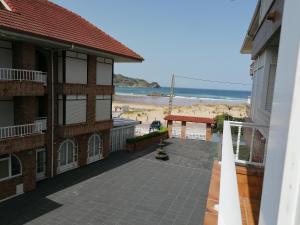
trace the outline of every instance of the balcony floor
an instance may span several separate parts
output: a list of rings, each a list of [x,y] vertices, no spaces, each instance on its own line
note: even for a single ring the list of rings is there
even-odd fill
[[[239,193],[242,218],[243,225],[257,225],[259,217],[260,202],[262,190],[263,176],[263,170],[260,168],[249,168],[242,166],[236,166]],[[205,214],[204,225],[218,225],[218,213],[215,208],[219,201],[220,183],[221,166],[218,161],[214,161],[208,196]]]
[[[213,159],[210,143],[197,141],[170,139],[166,147],[170,160],[165,162],[155,160],[153,148],[133,153],[120,152],[112,153],[109,158],[60,175],[52,179],[46,180],[38,184],[38,188],[34,191],[4,202],[0,204],[0,218],[1,224],[65,224],[87,224],[144,225],[201,225],[203,221]]]

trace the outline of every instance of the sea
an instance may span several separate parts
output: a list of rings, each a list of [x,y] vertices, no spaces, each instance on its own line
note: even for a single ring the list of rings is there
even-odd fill
[[[189,88],[181,88],[177,87],[179,88],[174,88],[174,96],[173,105],[191,105],[199,103],[214,103],[235,104],[246,103],[250,101],[251,91],[239,90],[227,90],[211,89]],[[125,102],[132,102],[149,104],[153,104],[164,105],[168,104],[170,91],[170,87],[150,88],[124,87],[116,87],[115,91],[116,93],[114,100]]]

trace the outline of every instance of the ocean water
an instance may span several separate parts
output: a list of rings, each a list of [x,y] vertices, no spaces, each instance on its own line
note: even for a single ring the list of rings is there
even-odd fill
[[[224,90],[204,89],[188,88],[175,88],[174,91],[175,99],[179,100],[180,99],[192,100],[206,102],[215,101],[220,102],[246,102],[251,95],[251,91]],[[151,97],[148,95],[152,95],[156,92],[165,96],[169,95],[170,91],[170,87],[152,88],[138,88],[120,87],[116,87],[115,91],[117,96],[125,96],[135,98],[146,96]],[[156,97],[150,96],[153,98],[167,98],[165,97]]]

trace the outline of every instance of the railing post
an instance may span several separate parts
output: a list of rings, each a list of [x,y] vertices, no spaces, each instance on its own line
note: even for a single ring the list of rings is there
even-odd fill
[[[251,141],[250,148],[249,162],[252,162],[253,150],[254,144],[254,140],[256,128],[254,126],[252,129]]]
[[[236,156],[235,154],[236,160],[239,160],[239,156],[240,142],[241,132],[242,126],[240,125],[239,124],[238,129],[237,143],[236,146]]]

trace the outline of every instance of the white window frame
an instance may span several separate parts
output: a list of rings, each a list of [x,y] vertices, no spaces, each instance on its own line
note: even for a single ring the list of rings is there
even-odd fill
[[[97,133],[93,133],[95,134],[91,135],[88,141],[87,156],[87,162],[88,164],[99,160],[102,159],[103,159],[103,140],[102,136]],[[95,148],[92,150],[94,154],[91,158],[89,155],[90,149],[90,142],[93,141],[94,146],[96,146],[95,143],[95,138],[99,138],[99,140],[100,146],[98,146],[99,150],[99,154],[97,155],[95,155]]]
[[[74,169],[78,167],[78,146],[76,141],[71,139],[67,139],[60,143],[58,151],[57,162],[57,174],[58,174]],[[66,147],[69,147],[68,146],[68,142],[71,142],[73,146],[74,150],[73,155],[73,162],[62,166],[60,166],[60,153],[62,149],[62,148],[66,143]],[[68,153],[69,149],[67,148],[66,149],[66,163],[68,160]]]
[[[18,160],[20,167],[20,173],[15,175],[12,175],[12,164],[11,162],[12,154],[8,154],[8,157],[2,158],[1,157],[0,162],[8,160],[9,174],[9,176],[4,178],[2,178],[1,177],[0,182],[3,181],[11,179],[17,177],[22,176],[22,172],[23,170],[21,161],[17,156],[13,154],[14,157]]]

